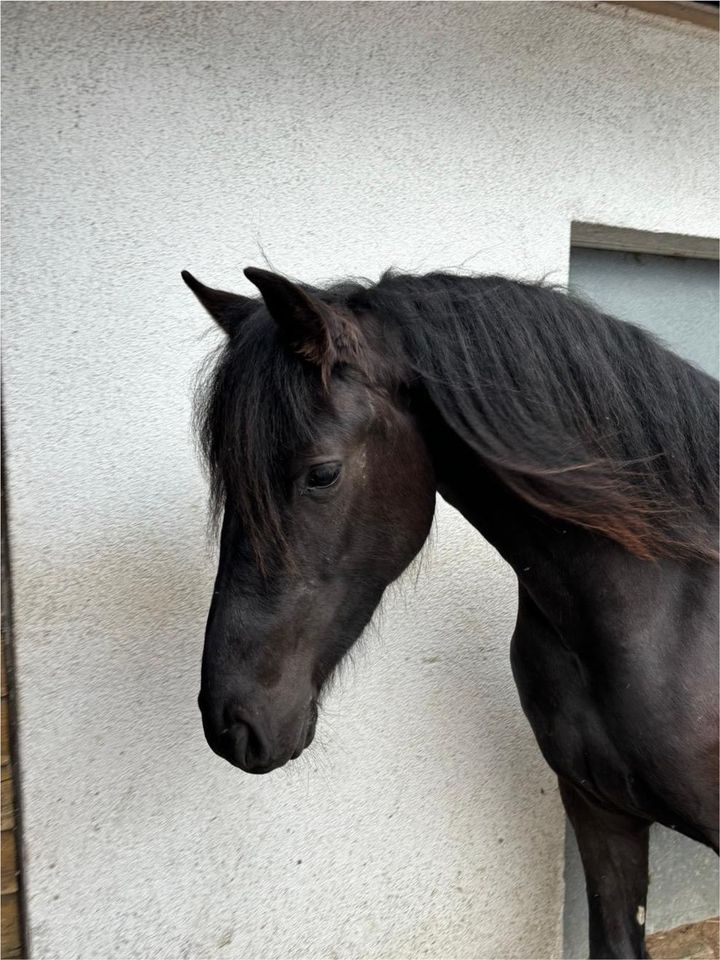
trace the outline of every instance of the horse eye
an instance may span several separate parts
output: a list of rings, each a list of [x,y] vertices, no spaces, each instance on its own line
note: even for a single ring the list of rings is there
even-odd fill
[[[326,463],[314,466],[308,471],[307,478],[307,487],[313,489],[326,488],[332,486],[337,480],[339,476],[341,467],[339,463]]]

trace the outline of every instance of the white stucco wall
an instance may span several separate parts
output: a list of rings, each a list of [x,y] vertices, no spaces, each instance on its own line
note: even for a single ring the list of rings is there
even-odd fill
[[[249,778],[213,756],[203,739],[195,700],[213,560],[204,535],[204,490],[189,435],[191,376],[218,336],[178,278],[185,266],[210,283],[247,290],[240,268],[261,263],[260,244],[276,268],[314,282],[349,274],[375,276],[388,265],[417,270],[444,267],[566,278],[571,219],[703,235],[715,232],[715,35],[634,14],[569,4],[263,4],[31,4],[4,6],[4,391],[30,925],[34,957],[271,958],[551,957],[561,953],[563,818],[554,787],[519,708],[507,661],[515,606],[513,578],[495,554],[447,507],[440,510],[434,547],[420,575],[397,592],[326,706],[316,745],[305,759],[267,778]]]

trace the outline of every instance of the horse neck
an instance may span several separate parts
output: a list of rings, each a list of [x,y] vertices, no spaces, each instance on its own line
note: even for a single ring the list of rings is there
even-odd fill
[[[442,419],[436,411],[426,412],[422,420],[422,430],[435,468],[437,488],[442,497],[463,515],[498,551],[517,571],[523,566],[539,520],[534,512],[487,467],[482,460]]]
[[[469,445],[453,431],[426,398],[418,404],[420,410],[419,423],[435,467],[437,488],[442,497],[464,516],[513,568],[522,584],[532,586],[532,592],[550,599],[555,597],[564,604],[569,591],[585,595],[607,587],[606,569],[611,566],[616,570],[635,569],[639,562],[618,545],[607,539],[544,513],[529,505],[504,484]]]

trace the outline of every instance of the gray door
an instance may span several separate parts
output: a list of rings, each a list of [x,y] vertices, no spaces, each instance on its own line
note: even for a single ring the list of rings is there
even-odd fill
[[[713,261],[573,248],[570,265],[570,287],[606,312],[641,325],[655,333],[673,350],[718,377],[718,261]],[[650,847],[650,880],[647,917],[648,933],[717,914],[719,892],[717,859],[711,851],[658,825],[652,827]],[[568,824],[566,843],[566,884],[564,926],[564,957],[569,958],[588,957],[587,914],[582,869],[573,833]]]

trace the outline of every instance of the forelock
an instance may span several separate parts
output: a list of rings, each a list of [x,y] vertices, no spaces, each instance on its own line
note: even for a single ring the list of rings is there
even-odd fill
[[[225,509],[233,509],[240,519],[261,568],[274,554],[284,554],[287,546],[283,521],[283,509],[288,492],[287,464],[293,453],[311,441],[322,390],[319,376],[308,363],[294,356],[281,345],[275,324],[262,308],[210,359],[200,378],[196,396],[195,421],[200,448],[210,481],[211,515],[216,525]]]

